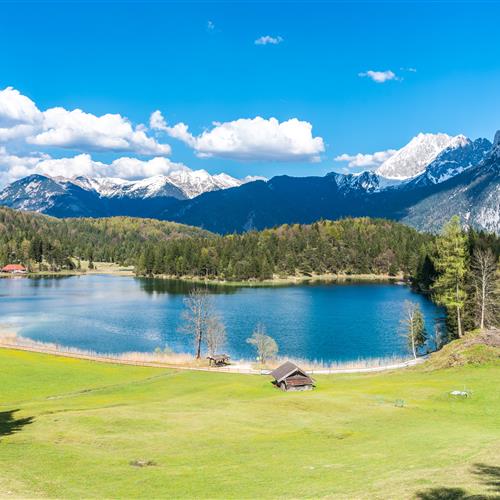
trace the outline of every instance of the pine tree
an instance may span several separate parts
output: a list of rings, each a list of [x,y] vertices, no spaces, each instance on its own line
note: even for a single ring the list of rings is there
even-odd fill
[[[458,336],[463,337],[462,316],[464,305],[466,299],[465,284],[465,278],[467,270],[467,248],[466,246],[467,238],[462,230],[459,217],[455,216],[443,227],[443,232],[436,242],[437,255],[434,263],[438,276],[432,288],[436,302],[446,308],[450,314],[454,314],[456,321]]]

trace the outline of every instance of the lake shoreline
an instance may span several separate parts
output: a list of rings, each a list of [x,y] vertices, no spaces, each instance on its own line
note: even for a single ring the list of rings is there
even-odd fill
[[[141,278],[172,280],[182,281],[188,283],[229,286],[242,287],[277,286],[285,286],[297,284],[318,283],[324,283],[347,282],[351,281],[360,282],[387,283],[398,282],[405,283],[403,275],[393,276],[385,274],[312,274],[310,275],[303,275],[283,277],[284,278],[277,277],[261,280],[256,279],[240,280],[231,280],[204,278],[195,276],[185,276],[179,277],[168,275],[137,276]]]
[[[20,337],[14,332],[0,331],[0,349],[4,349],[31,352],[74,359],[79,359],[104,363],[185,370],[241,374],[266,375],[286,360],[282,358],[277,358],[274,363],[264,367],[257,367],[249,360],[238,360],[224,367],[215,367],[207,365],[204,360],[200,362],[191,355],[180,353],[167,354],[150,352],[139,353],[135,352],[126,352],[119,354],[112,354],[98,353],[60,345],[35,341],[24,337]],[[421,356],[416,359],[412,358],[379,358],[331,363],[327,366],[323,366],[304,360],[297,360],[292,357],[285,359],[298,364],[311,374],[369,373],[400,369],[418,365],[426,360],[428,356]]]
[[[108,265],[100,268],[98,262],[95,269],[79,271],[39,271],[17,274],[0,273],[0,278],[21,278],[65,277],[74,276],[103,275],[133,277],[144,279],[153,279],[177,281],[188,283],[208,285],[218,285],[240,287],[259,287],[286,286],[298,284],[317,283],[355,282],[390,283],[408,284],[403,275],[375,274],[321,274],[301,275],[282,277],[260,280],[254,278],[246,280],[228,280],[187,275],[183,276],[163,275],[137,275],[132,267],[116,267]]]
[[[255,350],[247,341],[258,324],[264,324],[269,334],[278,344],[280,357],[295,361],[301,366],[317,369],[356,363],[364,367],[408,360],[408,351],[397,332],[404,299],[412,299],[421,304],[429,326],[438,312],[436,306],[406,286],[399,286],[385,281],[356,283],[353,275],[345,280],[330,281],[331,285],[308,283],[263,283],[253,286],[231,287],[213,283],[209,289],[213,309],[223,322],[228,333],[224,350],[235,361],[255,364]],[[43,343],[51,343],[65,350],[75,348],[96,354],[119,356],[125,353],[135,353],[139,356],[174,353],[181,364],[192,363],[192,340],[183,329],[186,298],[195,285],[180,280],[128,279],[91,273],[88,277],[5,280],[0,286],[6,299],[0,333],[3,327],[16,331],[17,335]]]
[[[24,277],[28,278],[51,277],[64,277],[75,276],[98,275],[127,276],[136,276],[133,266],[119,266],[118,264],[102,262],[97,262],[94,269],[89,269],[85,267],[81,269],[54,271],[47,270],[39,271],[34,271],[23,273],[4,273],[0,272],[0,278],[15,278]]]

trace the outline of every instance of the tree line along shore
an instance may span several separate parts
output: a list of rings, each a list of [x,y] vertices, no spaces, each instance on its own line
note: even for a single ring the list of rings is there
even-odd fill
[[[93,270],[96,262],[108,263],[113,272],[131,273],[132,266],[138,276],[161,276],[205,282],[284,284],[309,279],[329,280],[355,278],[372,280],[404,277],[419,291],[428,295],[447,310],[447,329],[459,337],[466,330],[497,321],[493,311],[498,308],[498,264],[500,253],[500,239],[497,235],[461,228],[458,218],[451,219],[440,235],[419,232],[403,224],[383,219],[349,218],[336,221],[323,220],[309,225],[294,224],[258,231],[221,236],[198,228],[170,222],[129,217],[60,219],[0,207],[0,266],[19,262],[32,272],[60,274]]]

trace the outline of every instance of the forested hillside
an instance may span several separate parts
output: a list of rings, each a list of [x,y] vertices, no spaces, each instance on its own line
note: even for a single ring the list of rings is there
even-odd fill
[[[268,279],[276,275],[282,276],[332,273],[355,274],[373,273],[378,274],[415,274],[419,264],[429,252],[434,237],[397,223],[382,219],[350,218],[337,221],[322,221],[309,225],[285,225],[272,229],[207,238],[192,238],[145,245],[138,263],[138,272],[146,275],[155,274],[203,276],[210,278],[242,280],[251,278]]]
[[[152,245],[170,240],[196,236],[201,239],[212,234],[200,229],[175,223],[140,218],[118,217],[98,219],[58,219],[34,213],[18,211],[0,207],[0,265],[19,262],[28,266],[44,261],[52,270],[74,267],[80,259],[131,264],[135,263],[145,243]]]
[[[136,265],[138,273],[143,275],[162,274],[177,276],[196,276],[223,279],[266,279],[278,275],[337,273],[355,273],[414,274],[420,261],[428,254],[433,237],[398,223],[385,220],[364,218],[335,221],[322,221],[309,225],[284,225],[273,229],[221,236],[193,227],[158,220],[123,217],[104,218],[58,219],[38,214],[0,208],[0,264],[19,262],[33,268],[42,261],[54,270],[73,267],[79,259]]]

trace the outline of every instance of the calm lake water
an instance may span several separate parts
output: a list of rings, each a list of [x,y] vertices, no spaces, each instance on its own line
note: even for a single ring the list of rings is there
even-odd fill
[[[404,341],[398,333],[404,300],[408,299],[420,303],[425,316],[428,331],[433,333],[435,320],[442,315],[441,310],[422,296],[414,293],[407,287],[393,284],[316,284],[282,287],[235,288],[218,286],[208,288],[213,295],[216,309],[225,322],[228,334],[227,352],[234,357],[252,358],[254,354],[252,347],[245,342],[258,322],[262,322],[270,335],[276,339],[282,355],[325,361],[339,361],[407,354]],[[0,327],[18,330],[18,334],[36,340],[102,352],[149,351],[167,345],[175,351],[184,352],[192,350],[191,338],[179,331],[184,297],[192,285],[174,281],[93,275],[58,278],[19,279],[0,279]]]

